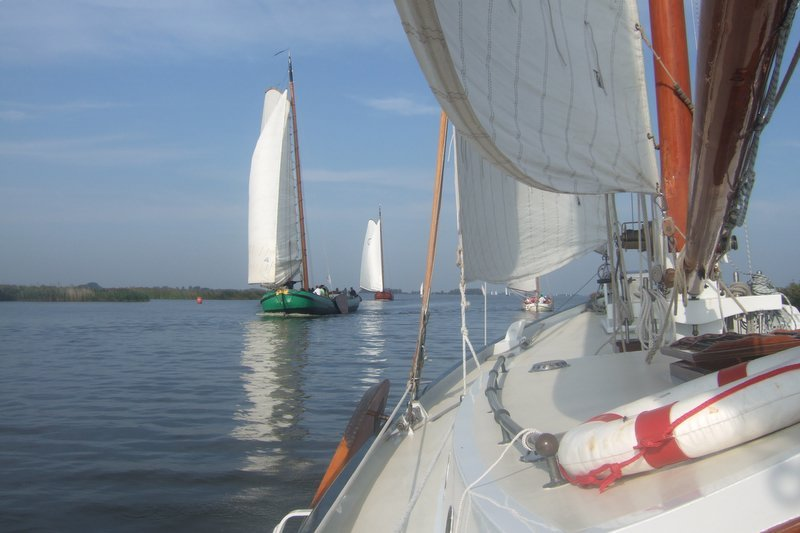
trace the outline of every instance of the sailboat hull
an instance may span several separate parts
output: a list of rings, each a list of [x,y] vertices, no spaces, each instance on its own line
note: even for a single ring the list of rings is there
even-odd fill
[[[503,337],[468,358],[466,317],[462,318],[462,342],[442,354],[463,364],[419,391],[438,220],[446,122],[443,118],[420,333],[407,392],[348,478],[310,511],[303,531],[627,531],[715,530],[720,531],[796,531],[800,522],[800,405],[797,400],[800,346],[764,355],[765,342],[752,333],[797,328],[799,312],[774,291],[753,294],[756,279],[739,297],[705,276],[716,267],[733,207],[744,210],[752,181],[737,181],[754,154],[740,152],[759,140],[749,132],[773,99],[750,98],[756,80],[781,70],[770,46],[750,46],[778,39],[774,22],[792,20],[789,0],[706,2],[701,12],[696,100],[712,105],[706,118],[700,104],[694,112],[692,174],[703,177],[691,186],[687,244],[674,270],[687,272],[692,299],[680,298],[681,280],[666,295],[660,292],[664,269],[628,278],[618,243],[610,243],[598,273],[606,305],[577,306],[536,320],[517,320]],[[619,220],[611,197],[603,211],[588,208],[584,198],[565,201],[596,222],[571,226],[553,245],[528,247],[518,235],[544,234],[537,202],[511,202],[534,197],[516,193],[522,183],[564,193],[655,192],[657,171],[651,147],[644,144],[650,129],[636,0],[552,3],[554,24],[538,24],[524,3],[430,0],[395,0],[406,33],[436,97],[456,129],[456,199],[462,288],[467,281],[524,282],[568,264],[598,245],[572,247],[568,240],[604,223],[612,237]],[[657,265],[669,265],[664,237],[648,241],[646,253],[659,248]],[[732,344],[723,332],[740,334],[746,342]],[[732,366],[731,349],[750,363]],[[699,364],[711,361],[720,371],[715,375]],[[551,264],[534,264],[540,254]],[[504,177],[518,180],[506,188]],[[702,50],[714,52],[706,62]]]
[[[388,422],[388,430],[377,438],[342,492],[317,509],[316,531],[426,531],[433,524],[459,521],[458,531],[582,531],[586,530],[667,531],[686,524],[691,529],[739,531],[759,531],[792,520],[798,514],[798,499],[782,483],[786,472],[795,472],[800,464],[800,424],[795,424],[727,450],[623,479],[605,492],[567,484],[552,488],[546,461],[519,460],[522,447],[506,449],[512,436],[501,432],[487,392],[497,386],[502,392],[502,405],[521,427],[560,434],[620,405],[657,395],[675,386],[669,367],[676,359],[661,353],[649,364],[643,351],[615,353],[601,332],[603,316],[577,307],[540,320],[515,323],[503,338],[478,353],[481,369],[468,363],[465,375],[460,367],[430,385],[418,399],[424,414],[413,432],[398,430],[395,419]],[[567,366],[553,367],[553,353],[584,353],[591,355],[567,358]],[[486,377],[503,366],[501,386],[491,385]],[[526,348],[519,342],[532,338],[538,339]],[[533,371],[538,362],[542,370]]]
[[[348,314],[357,310],[361,301],[361,296],[350,297],[346,294],[340,294],[333,298],[325,296],[321,296],[308,291],[289,289],[279,289],[275,291],[269,291],[261,298],[260,302],[263,313],[274,314],[321,315]]]
[[[393,300],[393,294],[392,292],[388,290],[383,290],[385,291],[380,291],[375,293],[375,300]]]
[[[531,302],[523,302],[523,307],[526,311],[531,312],[553,312],[553,307],[552,303]]]

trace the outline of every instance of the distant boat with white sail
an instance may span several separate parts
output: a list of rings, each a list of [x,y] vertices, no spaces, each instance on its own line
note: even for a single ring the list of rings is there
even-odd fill
[[[393,300],[393,293],[384,286],[384,266],[381,210],[380,206],[377,220],[370,219],[368,222],[362,250],[362,258],[360,276],[360,287],[367,291],[373,292],[376,300]]]
[[[252,158],[249,186],[248,253],[248,283],[261,285],[268,290],[260,300],[263,313],[315,315],[346,314],[357,310],[361,299],[354,291],[332,294],[322,289],[312,292],[308,272],[308,259],[303,208],[302,189],[292,63],[289,56],[289,88],[285,92],[270,88],[265,94],[260,134]]]

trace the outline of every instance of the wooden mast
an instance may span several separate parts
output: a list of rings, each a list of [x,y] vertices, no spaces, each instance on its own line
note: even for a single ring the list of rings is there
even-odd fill
[[[299,222],[302,263],[303,279],[304,289],[311,289],[311,284],[308,275],[308,267],[304,215],[301,175],[301,173],[297,121],[297,114],[291,55],[289,52],[288,59],[289,89],[291,108],[294,148],[294,153],[298,199]]]
[[[437,158],[437,167],[434,188],[434,196],[432,208],[432,213],[427,255],[427,263],[422,295],[422,302],[417,343],[412,363],[412,367],[409,380],[410,396],[412,400],[418,400],[419,386],[425,356],[424,352],[433,267],[435,258],[436,247],[443,181],[444,167],[444,157],[448,122],[447,115],[442,110],[440,120],[439,140]],[[407,414],[411,415],[411,403]]]
[[[649,4],[654,53],[654,63],[662,184],[668,214],[679,231],[674,234],[675,251],[680,251],[684,245],[686,231],[689,191],[689,179],[692,127],[692,110],[689,97],[691,93],[687,43],[683,2],[678,1],[650,0]]]
[[[698,43],[697,78],[706,81],[698,85],[695,101],[691,168],[692,186],[684,264],[689,294],[695,295],[702,291],[702,280],[710,276],[718,260],[729,248],[730,230],[723,230],[728,205],[743,174],[745,163],[744,155],[759,127],[760,103],[766,90],[775,49],[777,33],[787,9],[788,0],[718,0],[703,3]]]

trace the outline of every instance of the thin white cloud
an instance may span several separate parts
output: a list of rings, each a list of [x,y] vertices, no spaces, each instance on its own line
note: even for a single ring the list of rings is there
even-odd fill
[[[159,57],[225,55],[235,52],[261,54],[269,50],[291,46],[296,48],[325,45],[363,45],[400,40],[403,36],[394,7],[391,3],[372,0],[341,0],[334,2],[323,0],[203,0],[192,2],[180,0],[33,0],[7,0],[0,3],[0,63],[21,64],[78,59],[94,59],[149,56],[155,53]]]
[[[410,116],[415,115],[435,115],[439,113],[439,108],[429,105],[416,102],[404,97],[390,97],[382,98],[370,99],[366,101],[367,106],[374,109],[395,114]]]
[[[78,113],[86,111],[99,110],[121,107],[123,104],[108,102],[93,102],[81,101],[67,102],[52,104],[35,104],[19,102],[0,101],[0,121],[16,121],[29,119],[33,119],[54,114],[73,113]]]
[[[310,168],[303,170],[303,178],[304,182],[339,184],[366,184],[373,187],[388,186],[412,189],[420,189],[422,184],[429,189],[432,177],[428,176],[429,172],[406,169],[368,169],[340,171]]]
[[[173,160],[181,158],[189,158],[192,154],[185,150],[160,146],[135,146],[131,144],[131,139],[120,136],[97,136],[99,137],[59,138],[18,141],[0,141],[0,156],[19,158],[34,158],[40,161],[83,163],[94,165],[119,164],[145,164],[157,161]]]
[[[19,110],[15,109],[0,109],[0,121],[18,121],[23,120],[29,117],[29,114]]]
[[[800,139],[786,139],[784,140],[777,143],[776,142],[777,146],[793,148],[800,148]]]

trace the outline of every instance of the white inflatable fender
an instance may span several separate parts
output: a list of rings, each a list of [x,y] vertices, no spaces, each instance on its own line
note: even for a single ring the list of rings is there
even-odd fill
[[[726,449],[744,443],[800,421],[800,348],[794,348],[740,364],[682,384],[655,395],[645,397],[595,417],[565,433],[559,445],[558,460],[565,478],[574,484],[591,486],[599,485],[601,492],[622,476],[644,472]]]

